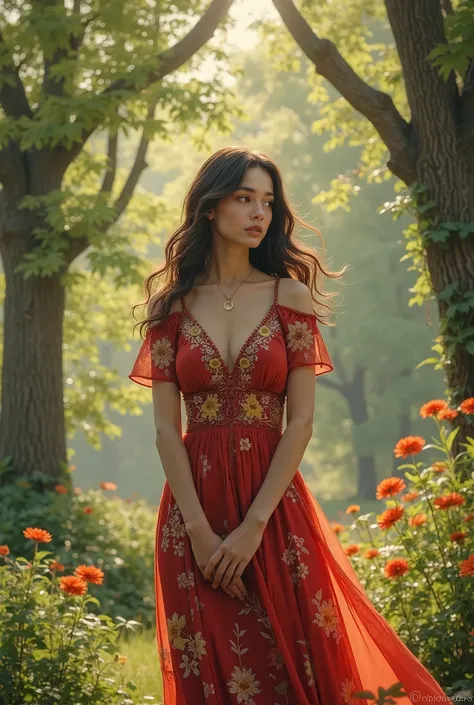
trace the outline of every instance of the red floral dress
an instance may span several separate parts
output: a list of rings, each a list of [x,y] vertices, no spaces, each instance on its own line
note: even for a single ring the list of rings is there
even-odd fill
[[[267,524],[261,544],[242,576],[249,595],[243,602],[206,582],[196,564],[180,511],[166,480],[159,507],[156,534],[155,569],[157,634],[164,693],[164,705],[340,705],[359,702],[350,697],[356,690],[373,690],[402,682],[407,693],[418,692],[420,703],[435,695],[437,703],[451,703],[440,687],[371,604],[328,521],[298,469]],[[183,441],[189,457],[196,489],[206,516],[213,530],[224,538],[242,522],[263,481],[282,433],[288,371],[302,365],[313,365],[317,376],[334,369],[317,324],[318,317],[278,304],[278,277],[272,307],[244,344],[230,372],[211,339],[182,301],[183,311],[170,313],[166,321],[148,331],[129,378],[150,388],[153,379],[175,382],[183,395],[187,420]],[[410,703],[406,697],[396,703]]]

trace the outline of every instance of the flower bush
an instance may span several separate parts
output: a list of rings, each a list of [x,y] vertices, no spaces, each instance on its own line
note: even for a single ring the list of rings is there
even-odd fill
[[[50,479],[37,474],[29,479],[21,478],[0,487],[0,544],[6,544],[14,555],[23,555],[28,546],[28,541],[18,530],[18,526],[47,526],[53,537],[49,547],[58,563],[63,564],[65,572],[71,572],[77,563],[97,565],[108,576],[101,589],[101,610],[112,617],[119,615],[127,619],[137,619],[146,627],[152,628],[155,622],[154,609],[154,573],[153,558],[156,512],[143,500],[125,500],[114,494],[118,486],[111,482],[101,482],[98,488],[85,491],[72,487],[71,478],[66,477],[60,485],[50,487],[44,484]]]
[[[53,539],[50,532],[39,528],[29,527],[23,531],[23,536],[34,545],[32,560],[22,557],[13,559],[9,546],[4,543],[0,548],[0,623],[0,702],[15,705],[30,703],[37,705],[49,705],[56,703],[80,705],[133,705],[135,684],[126,677],[126,658],[120,654],[120,641],[126,630],[134,630],[140,626],[138,622],[118,617],[114,620],[106,615],[91,613],[90,606],[100,606],[99,600],[90,593],[92,585],[101,586],[104,580],[104,571],[93,565],[78,565],[71,575],[61,575],[65,567],[56,560],[51,560],[52,552],[38,549],[40,544],[51,544]],[[153,705],[154,698],[148,695],[145,700],[148,705]]]
[[[449,694],[463,690],[474,691],[474,473],[470,474],[474,457],[474,438],[468,436],[468,442],[461,445],[466,449],[454,456],[452,447],[459,428],[452,429],[446,424],[462,412],[466,417],[466,424],[472,425],[474,412],[474,398],[463,400],[457,409],[450,408],[445,400],[431,400],[420,408],[421,417],[436,425],[437,434],[429,444],[421,436],[410,436],[400,439],[394,449],[395,456],[409,461],[398,466],[402,476],[386,478],[379,483],[375,498],[386,503],[377,516],[374,512],[361,515],[359,505],[351,505],[345,510],[352,520],[351,525],[333,524],[333,529],[340,539],[373,603],[397,631],[405,643],[426,666]],[[419,456],[429,448],[440,454],[440,459],[430,464],[424,463]]]

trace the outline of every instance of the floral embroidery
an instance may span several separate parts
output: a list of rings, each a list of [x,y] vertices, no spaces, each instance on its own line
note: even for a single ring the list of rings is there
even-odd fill
[[[322,598],[322,589],[320,589],[312,599],[312,603],[316,605],[318,610],[312,622],[324,629],[326,636],[332,636],[336,639],[336,643],[339,643],[341,636],[339,625],[338,613],[332,599],[325,600],[321,602]]]
[[[262,418],[263,409],[257,399],[256,394],[249,394],[246,398],[241,404],[245,414],[248,419],[258,418]]]
[[[240,450],[243,451],[247,451],[251,449],[251,442],[249,438],[241,438],[240,441]]]
[[[308,349],[311,347],[313,340],[313,336],[312,331],[308,329],[307,323],[297,320],[293,324],[288,322],[288,332],[286,337],[290,350],[294,352],[298,350]]]
[[[153,344],[151,350],[151,358],[157,368],[163,369],[166,375],[170,374],[168,368],[173,360],[174,356],[171,342],[167,336],[165,336],[161,339],[157,339]]]
[[[241,630],[236,622],[233,632],[236,636],[236,643],[230,638],[231,650],[238,655],[240,666],[235,665],[230,679],[227,683],[230,694],[237,694],[237,703],[245,702],[249,705],[256,705],[252,696],[261,692],[258,687],[260,683],[250,668],[243,666],[242,661],[242,657],[248,650],[247,646],[243,649],[239,638],[246,633],[247,629]]]
[[[355,689],[355,685],[353,680],[345,679],[341,686],[341,696],[345,702],[350,704],[358,702],[352,698],[352,694],[354,693]]]
[[[201,335],[202,331],[202,329],[197,325],[192,325],[189,329],[189,335],[193,336],[191,337],[196,337]]]
[[[177,579],[178,587],[187,589],[195,586],[194,575],[192,570],[189,570],[187,573],[185,572],[178,574]]]
[[[293,482],[294,481],[291,481],[284,495],[290,498],[291,498],[292,502],[296,503],[301,501],[299,495]]]
[[[194,595],[194,599],[196,606],[197,611],[199,612],[205,607],[205,603],[201,602],[198,598],[197,595]],[[193,607],[191,607],[190,610],[191,618],[194,619],[195,611]]]
[[[215,687],[213,683],[209,684],[205,682],[203,682],[204,697],[207,698],[211,695],[215,695]]]
[[[259,333],[262,337],[267,337],[271,334],[271,330],[270,329],[267,325],[264,325],[260,327],[258,331]]]
[[[242,357],[239,362],[239,364],[240,368],[244,369],[248,369],[250,366],[250,362],[249,358],[245,357]]]
[[[267,654],[267,658],[269,659],[269,663],[270,667],[274,667],[277,670],[283,668],[284,664],[283,657],[281,651],[276,647],[272,647]]]
[[[201,407],[201,417],[205,419],[215,419],[221,406],[218,400],[217,395],[213,394],[208,395],[205,401]]]
[[[255,330],[248,340],[239,354],[238,364],[233,368],[232,373],[236,375],[237,379],[237,384],[242,387],[251,385],[252,376],[252,372],[258,360],[258,354],[261,349],[268,350],[270,341],[279,333],[281,333],[281,327],[279,319],[272,306],[265,318],[265,323]]]
[[[209,362],[209,367],[210,365],[211,369],[215,370],[220,368],[222,363],[221,362],[218,357],[213,357],[215,358],[211,358]]]
[[[199,661],[207,653],[205,648],[206,642],[202,637],[200,630],[194,635],[185,633],[184,628],[186,624],[186,619],[185,615],[179,615],[175,612],[171,618],[167,618],[168,634],[169,640],[173,648],[183,651],[187,648],[190,655],[183,653],[180,666],[183,670],[183,677],[185,678],[189,676],[191,672],[196,676],[200,676]]]
[[[288,547],[283,553],[281,557],[284,562],[288,565],[292,565],[296,562],[296,571],[290,576],[293,583],[298,587],[300,586],[300,580],[304,579],[308,576],[310,571],[308,566],[302,562],[298,560],[302,553],[305,553],[309,555],[309,551],[303,546],[304,538],[300,538],[290,532],[288,534],[289,543]],[[292,547],[292,542],[295,545]]]
[[[308,679],[308,686],[310,687],[315,684],[314,677],[315,670],[316,670],[314,662],[311,660],[308,651],[308,639],[302,640],[297,640],[297,642],[305,647],[303,655],[304,663],[305,673]]]
[[[218,386],[225,380],[224,370],[221,361],[217,355],[214,347],[208,339],[204,330],[199,325],[195,324],[190,315],[186,315],[181,317],[181,332],[190,345],[192,349],[199,348],[201,355],[201,359],[205,368],[210,374],[211,381],[214,386]]]
[[[173,544],[173,554],[181,557],[184,556],[184,541],[180,540],[186,535],[186,529],[180,512],[176,502],[174,505],[168,507],[168,513],[167,520],[162,528],[162,538],[161,547],[164,552],[166,552],[169,546],[170,536]]]
[[[200,457],[202,465],[202,475],[203,479],[206,478],[207,474],[212,468],[207,456],[205,454],[201,454]]]

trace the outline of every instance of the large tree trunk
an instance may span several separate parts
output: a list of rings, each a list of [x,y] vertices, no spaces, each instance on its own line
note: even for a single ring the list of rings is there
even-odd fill
[[[62,350],[62,332],[65,301],[65,292],[60,273],[47,277],[25,277],[23,272],[15,273],[15,268],[22,261],[28,246],[34,239],[28,233],[16,233],[15,238],[0,239],[0,249],[5,273],[6,289],[4,312],[4,328],[5,332],[2,383],[0,433],[0,459],[8,458],[16,475],[29,475],[39,471],[55,479],[60,476],[61,464],[66,462],[66,448],[63,395]]]

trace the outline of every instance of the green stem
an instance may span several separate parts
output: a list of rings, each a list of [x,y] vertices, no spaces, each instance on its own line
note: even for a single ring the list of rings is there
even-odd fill
[[[424,567],[422,567],[421,558],[416,552],[412,552],[408,547],[405,542],[401,533],[395,523],[394,525],[396,530],[399,535],[402,544],[409,555],[414,558],[419,566],[421,571],[425,578],[437,605],[440,610],[444,609],[443,608],[439,601],[436,592],[435,592],[428,574],[425,571]]]

